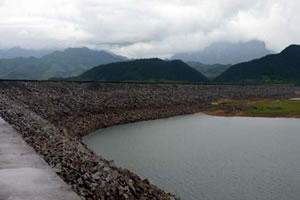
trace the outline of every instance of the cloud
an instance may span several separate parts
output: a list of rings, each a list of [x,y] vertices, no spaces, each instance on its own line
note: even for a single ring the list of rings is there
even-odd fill
[[[0,47],[20,46],[28,48],[60,48],[72,46],[85,46],[110,50],[131,57],[151,57],[156,56],[167,57],[177,52],[190,51],[201,49],[216,41],[245,41],[255,39],[264,40],[270,49],[278,51],[291,43],[300,43],[300,29],[298,25],[300,18],[300,2],[296,0],[285,1],[281,0],[245,0],[241,1],[231,0],[166,0],[162,1],[154,0],[150,1],[142,0],[53,0],[0,0]]]

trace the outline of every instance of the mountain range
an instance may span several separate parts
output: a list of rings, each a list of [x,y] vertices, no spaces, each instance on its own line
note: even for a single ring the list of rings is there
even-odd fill
[[[229,42],[216,42],[202,50],[193,52],[175,54],[171,59],[180,59],[186,62],[190,61],[213,65],[216,64],[224,64],[222,65],[235,64],[251,60],[262,57],[269,54],[274,53],[267,49],[265,43],[261,41],[254,40],[252,41],[235,43]]]
[[[70,80],[99,81],[165,81],[202,82],[213,81],[217,83],[241,83],[245,84],[268,83],[300,83],[300,45],[291,45],[278,54],[271,54],[253,60],[232,65],[214,64],[205,64],[198,62],[184,62],[180,60],[145,59],[129,60],[127,58],[105,51],[92,50],[87,48],[69,48],[63,51],[55,51],[41,57],[18,54],[17,58],[10,58],[0,59],[0,79],[46,80],[55,77],[59,79],[74,77]],[[245,52],[245,49],[240,49],[241,52]],[[264,43],[260,45],[264,48]],[[222,47],[219,52],[223,52]]]
[[[215,79],[217,82],[236,83],[300,83],[300,45],[291,45],[278,54],[267,55],[267,56],[261,58],[231,66],[228,70]]]
[[[86,48],[69,48],[63,51],[55,51],[51,53],[40,58],[30,57],[26,58],[22,57],[7,59],[0,59],[0,79],[13,79],[36,80],[43,80],[48,79],[54,77],[65,77],[76,76],[82,73],[87,70],[99,65],[104,64],[123,61],[127,60],[127,58],[110,53],[111,52],[93,50]]]
[[[157,58],[151,59],[141,59],[109,64],[99,66],[85,72],[79,76],[70,79],[72,80],[89,81],[160,81],[199,82],[206,82],[207,78],[199,72],[180,60],[174,60],[170,61],[166,60],[162,60]]]
[[[40,49],[36,50],[32,49],[25,49],[18,47],[12,47],[14,48],[4,49],[0,49],[0,59],[4,59],[19,58],[19,57],[26,58],[31,57],[40,58],[53,52],[55,50]]]

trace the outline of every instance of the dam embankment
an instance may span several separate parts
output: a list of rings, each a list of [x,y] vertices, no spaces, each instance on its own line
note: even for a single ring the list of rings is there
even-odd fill
[[[223,99],[291,98],[299,88],[291,86],[211,86],[168,84],[142,84],[130,83],[124,84],[110,83],[56,82],[47,81],[43,82],[35,81],[0,81],[0,115],[16,129],[23,137],[26,142],[35,149],[62,179],[71,186],[75,192],[85,199],[174,199],[174,197],[127,170],[119,168],[111,161],[97,155],[86,147],[81,141],[81,137],[97,129],[132,122],[200,112],[213,102]]]

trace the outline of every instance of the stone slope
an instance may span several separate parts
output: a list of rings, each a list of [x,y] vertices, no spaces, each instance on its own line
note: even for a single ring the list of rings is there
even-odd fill
[[[174,199],[174,197],[127,170],[116,167],[113,162],[99,156],[88,149],[81,141],[81,137],[94,130],[118,124],[144,120],[155,119],[183,114],[199,112],[205,109],[210,103],[222,98],[242,99],[247,98],[279,98],[293,96],[298,88],[287,86],[213,86],[157,84],[126,84],[59,82],[19,81],[0,81],[0,115],[18,130],[25,140],[29,144],[37,151],[65,182],[72,186],[73,190],[84,199]]]

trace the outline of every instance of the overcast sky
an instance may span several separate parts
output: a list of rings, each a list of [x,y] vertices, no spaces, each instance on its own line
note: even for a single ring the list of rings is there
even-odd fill
[[[216,41],[245,41],[255,39],[265,41],[269,49],[277,51],[292,43],[300,43],[300,0],[0,0],[0,48],[16,46],[27,48],[59,48],[85,46],[101,49],[106,49],[130,57],[151,57],[155,56],[166,57],[178,52],[191,51],[203,48]]]

